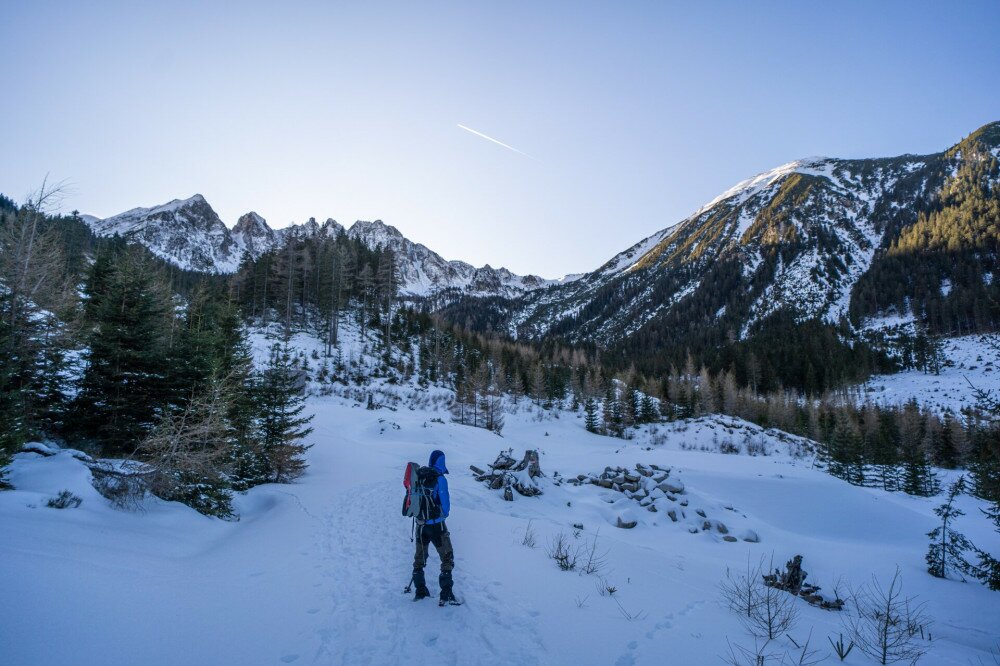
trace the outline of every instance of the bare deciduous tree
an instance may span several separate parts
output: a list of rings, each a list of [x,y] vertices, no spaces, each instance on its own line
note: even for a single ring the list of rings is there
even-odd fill
[[[139,453],[151,469],[147,479],[149,490],[160,498],[182,501],[205,513],[227,517],[231,516],[225,473],[228,466],[231,440],[231,426],[227,417],[229,404],[223,388],[226,382],[214,381],[203,393],[193,396],[184,411],[177,414],[167,414],[139,446]]]
[[[856,591],[851,598],[852,611],[845,619],[845,626],[857,648],[883,665],[901,662],[914,663],[930,649],[928,628],[931,621],[924,611],[924,603],[918,603],[914,597],[905,597],[902,592],[901,575],[898,566],[887,588],[873,576],[872,583]]]
[[[773,640],[785,633],[795,624],[798,614],[794,596],[778,588],[765,585],[762,573],[765,569],[763,559],[756,565],[752,565],[748,557],[746,573],[734,574],[727,570],[726,577],[720,586],[724,600],[730,609],[737,614],[747,631],[755,637]]]

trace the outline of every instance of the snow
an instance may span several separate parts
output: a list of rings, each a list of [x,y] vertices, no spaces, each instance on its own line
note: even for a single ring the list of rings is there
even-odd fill
[[[890,375],[875,375],[860,387],[860,399],[873,401],[882,404],[902,404],[914,398],[920,403],[928,405],[939,411],[949,409],[958,414],[963,407],[972,406],[975,402],[972,387],[992,391],[995,395],[1000,394],[1000,350],[994,347],[987,336],[975,335],[944,339],[942,351],[947,360],[937,375],[916,370],[912,370]]]
[[[905,591],[927,601],[935,639],[926,664],[966,664],[983,656],[1000,638],[1000,608],[996,595],[978,584],[936,580],[924,572],[925,533],[935,525],[934,500],[851,486],[814,468],[807,441],[719,416],[642,428],[630,441],[587,434],[580,413],[541,410],[524,401],[509,413],[503,436],[451,423],[444,408],[447,390],[377,382],[371,387],[338,385],[326,396],[314,384],[308,406],[315,416],[307,474],[295,485],[263,485],[237,497],[238,523],[206,518],[179,504],[149,500],[140,514],[114,510],[91,488],[89,470],[69,451],[19,454],[10,469],[14,491],[0,493],[0,563],[0,637],[6,663],[143,664],[201,663],[632,664],[712,664],[727,643],[753,643],[719,601],[718,583],[727,570],[764,556],[779,564],[800,552],[810,577],[829,592],[838,578],[854,586],[902,568]],[[403,593],[413,557],[409,523],[398,514],[403,466],[409,459],[421,461],[436,447],[448,455],[453,512],[448,522],[456,552],[456,590],[466,605],[442,608],[430,602],[415,604]],[[556,481],[638,463],[660,465],[685,486],[686,517],[674,524],[663,511],[650,512],[624,494],[590,485]],[[507,502],[473,478],[468,465],[485,466],[506,448],[540,450],[544,495]],[[578,546],[596,542],[608,561],[600,575],[619,589],[613,598],[599,594],[599,576],[560,571],[544,551],[560,531]],[[801,620],[790,635],[800,642],[812,629],[815,647],[827,653],[826,637],[839,632],[840,615],[800,604]],[[1000,551],[1000,541],[971,499],[963,496],[960,528],[980,547]],[[364,367],[378,362],[348,325],[341,355]],[[697,508],[736,535],[759,534],[761,543],[725,542],[716,529],[688,531],[702,523]],[[44,501],[67,488],[84,500],[77,509],[47,509]],[[317,340],[300,333],[292,341],[308,353],[323,348]],[[385,409],[364,410],[364,396],[374,389]],[[761,442],[769,455],[746,456],[745,442]],[[528,527],[537,532],[537,548],[520,545]],[[259,359],[270,341],[258,333],[252,342]],[[634,530],[614,527],[619,516],[639,521]],[[427,577],[436,592],[436,555],[431,556]],[[717,452],[728,441],[743,451],[732,456]],[[792,646],[785,638],[772,644],[781,651]],[[855,653],[848,663],[869,663]]]
[[[611,277],[625,271],[633,270],[644,256],[654,248],[679,225],[672,225],[646,238],[615,256],[600,268],[598,272],[607,277]]]
[[[715,198],[696,211],[689,219],[695,218],[724,201],[737,197],[736,204],[742,203],[762,191],[777,183],[785,177],[793,173],[800,173],[812,175],[830,176],[832,172],[831,159],[823,157],[811,157],[790,162],[764,172],[738,183]]]

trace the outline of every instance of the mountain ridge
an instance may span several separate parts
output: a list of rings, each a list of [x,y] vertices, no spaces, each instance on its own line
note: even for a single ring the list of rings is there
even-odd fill
[[[176,199],[153,207],[137,207],[105,219],[83,214],[80,218],[99,236],[119,235],[130,241],[141,243],[156,255],[181,268],[210,273],[231,273],[237,270],[245,252],[255,259],[291,238],[344,233],[372,248],[383,247],[391,249],[399,257],[402,292],[415,297],[430,296],[442,291],[510,297],[527,290],[535,289],[557,282],[532,275],[523,276],[515,274],[505,268],[477,267],[462,261],[445,259],[424,245],[409,240],[395,227],[380,220],[359,220],[347,228],[330,218],[320,225],[313,217],[303,223],[272,230],[264,217],[253,211],[243,214],[232,228],[226,226],[200,193],[185,199]]]

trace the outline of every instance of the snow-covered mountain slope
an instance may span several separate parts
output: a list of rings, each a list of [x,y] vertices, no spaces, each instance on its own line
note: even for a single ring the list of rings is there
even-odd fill
[[[785,312],[798,321],[816,318],[835,325],[848,319],[856,286],[880,255],[884,255],[902,231],[917,221],[919,213],[930,209],[946,186],[955,189],[961,166],[995,158],[1000,152],[1000,122],[982,128],[950,150],[932,155],[871,159],[810,158],[791,162],[738,183],[680,222],[646,238],[593,271],[569,283],[527,293],[497,314],[484,319],[494,328],[505,328],[516,337],[536,339],[549,335],[612,346],[638,334],[661,345],[687,346],[684,335],[701,335],[708,330],[719,331],[718,339],[745,339],[756,326],[775,312]],[[988,174],[982,186],[995,195],[1000,189]],[[976,234],[955,232],[954,236],[970,244]],[[466,304],[459,311],[465,321],[473,306]]]
[[[488,265],[478,268],[461,261],[448,261],[422,244],[411,241],[395,228],[380,221],[357,221],[348,230],[331,218],[320,224],[312,217],[304,223],[272,231],[263,217],[253,211],[243,215],[232,230],[228,229],[201,194],[185,200],[175,200],[163,205],[150,208],[137,208],[106,219],[85,215],[80,217],[97,235],[108,236],[118,234],[131,241],[141,243],[158,256],[184,269],[206,272],[230,273],[236,270],[245,251],[255,258],[292,237],[311,237],[322,234],[332,236],[345,231],[352,238],[358,239],[371,248],[386,247],[392,249],[398,258],[403,293],[413,296],[426,296],[445,291],[478,296],[500,296],[511,298],[528,291],[557,283],[534,275],[518,276],[504,268],[495,269]]]
[[[834,324],[847,315],[853,285],[868,268],[887,228],[901,224],[899,218],[915,215],[909,203],[927,196],[941,181],[926,173],[928,158],[906,157],[884,160],[846,160],[814,158],[789,163],[739,183],[679,223],[653,235],[613,258],[599,269],[571,283],[525,296],[511,319],[510,331],[518,336],[537,338],[553,330],[577,340],[591,339],[609,344],[633,334],[654,318],[683,307],[684,300],[700,295],[706,302],[699,313],[709,325],[720,319],[744,338],[752,326],[775,311],[785,308],[802,318],[820,317]],[[909,202],[897,201],[905,187]]]
[[[187,199],[172,201],[162,205],[149,208],[136,208],[103,220],[87,216],[83,218],[98,236],[111,236],[117,234],[130,241],[140,243],[158,256],[185,269],[208,272],[232,272],[236,270],[241,256],[241,249],[231,233],[202,195],[197,194]]]
[[[369,247],[389,247],[399,258],[404,290],[411,295],[426,296],[444,290],[453,289],[471,295],[497,295],[509,297],[555,283],[536,276],[518,276],[503,268],[495,269],[488,265],[478,269],[462,261],[448,261],[422,244],[415,243],[406,238],[394,227],[377,220],[372,222],[358,221],[346,231],[350,237],[360,239]]]
[[[244,252],[248,252],[255,260],[275,245],[277,237],[275,233],[267,224],[265,219],[255,212],[249,212],[239,218],[231,234],[237,245],[241,256]]]
[[[798,553],[809,576],[826,594],[889,578],[899,565],[906,595],[916,595],[934,621],[926,664],[977,664],[1000,639],[1000,604],[985,586],[930,577],[923,559],[938,499],[910,497],[847,484],[818,470],[797,444],[735,419],[712,417],[645,429],[629,442],[586,433],[580,413],[541,411],[524,401],[508,415],[503,437],[448,422],[445,389],[376,382],[373,386],[335,386],[332,395],[313,395],[306,404],[315,416],[307,474],[295,485],[263,485],[237,497],[239,523],[207,518],[180,504],[147,500],[141,512],[117,512],[91,488],[88,469],[71,452],[18,454],[9,475],[17,490],[0,493],[0,590],[0,633],[6,662],[20,664],[398,664],[662,664],[717,664],[729,643],[752,647],[753,641],[721,601],[718,585],[728,571],[739,572],[762,557],[778,566]],[[456,555],[455,588],[465,605],[444,608],[403,595],[414,558],[409,523],[398,515],[406,461],[423,461],[434,447],[447,453],[453,507],[448,522]],[[509,502],[473,478],[468,465],[483,467],[509,446],[518,456],[528,447],[540,451],[543,495]],[[644,506],[637,496],[569,479],[637,465],[669,468],[669,478],[684,485],[673,501],[661,492]],[[811,634],[810,648],[827,657],[845,614],[820,610],[796,598],[800,616],[790,633],[767,644],[769,653],[790,654]],[[560,534],[585,552],[596,542],[599,572],[561,571],[546,552]],[[997,553],[1000,543],[976,500],[963,495],[958,528],[979,546]],[[351,365],[379,364],[347,330],[343,358]],[[715,454],[719,443],[761,441],[768,456]],[[77,509],[51,510],[44,503],[64,489],[84,500]],[[437,555],[431,554],[427,578],[436,593]],[[293,343],[308,353],[321,343],[299,335]],[[874,665],[856,649],[846,663]],[[385,407],[365,410],[368,391]],[[259,357],[269,342],[258,335],[253,342]],[[616,527],[619,517],[637,524],[629,530]],[[523,545],[528,531],[535,533],[535,547]]]

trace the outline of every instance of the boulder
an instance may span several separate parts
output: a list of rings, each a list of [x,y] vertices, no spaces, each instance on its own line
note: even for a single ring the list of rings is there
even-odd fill
[[[685,489],[684,483],[678,479],[668,479],[664,481],[659,485],[667,492],[677,494],[682,494]]]
[[[618,516],[616,520],[616,527],[624,529],[630,529],[634,528],[637,524],[637,520],[623,520],[621,516]]]

